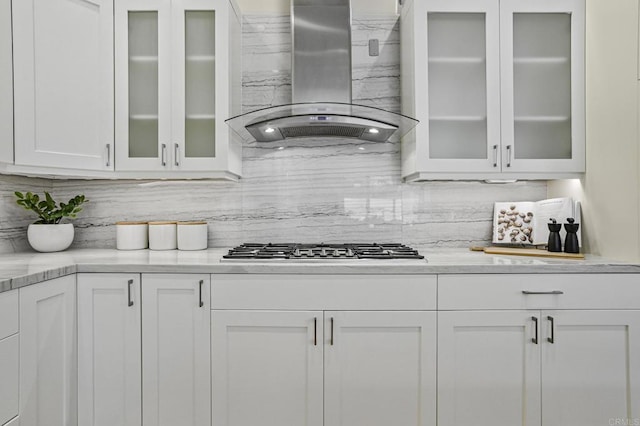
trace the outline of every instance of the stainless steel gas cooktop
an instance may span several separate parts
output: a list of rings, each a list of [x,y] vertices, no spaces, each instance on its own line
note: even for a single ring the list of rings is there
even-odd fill
[[[302,261],[364,260],[368,259],[383,260],[419,260],[425,258],[417,250],[399,243],[355,243],[333,244],[326,243],[312,244],[286,243],[245,243],[232,249],[223,257],[222,262],[235,261],[264,261],[279,260]]]

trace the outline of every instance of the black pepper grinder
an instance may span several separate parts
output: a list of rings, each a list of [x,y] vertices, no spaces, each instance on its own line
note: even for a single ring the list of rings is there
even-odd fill
[[[548,240],[548,251],[553,252],[562,252],[561,238],[559,232],[562,228],[562,224],[558,224],[555,218],[550,218],[551,223],[548,223],[548,228],[550,232]]]
[[[577,235],[579,224],[575,223],[575,218],[567,218],[567,223],[563,224],[566,231],[566,235],[564,247],[564,252],[569,253],[579,253],[579,247]]]

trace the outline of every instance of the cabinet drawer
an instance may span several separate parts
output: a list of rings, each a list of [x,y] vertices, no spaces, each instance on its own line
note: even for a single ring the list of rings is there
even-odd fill
[[[241,274],[221,274],[212,276],[211,309],[267,309],[290,310],[434,310],[436,306],[436,295],[437,279],[435,275],[411,275],[395,276],[373,275],[289,275],[274,274],[264,275]]]
[[[18,296],[18,289],[6,292],[0,293],[0,340],[18,332],[18,307],[19,303]]]
[[[441,275],[438,280],[438,310],[499,309],[640,309],[640,275],[634,274],[496,274],[494,275]]]
[[[0,340],[0,424],[4,424],[14,417],[18,415],[19,389],[19,334]]]

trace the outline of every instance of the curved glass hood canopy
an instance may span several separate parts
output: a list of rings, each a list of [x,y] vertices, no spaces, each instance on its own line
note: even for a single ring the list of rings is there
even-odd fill
[[[348,138],[373,142],[395,142],[418,124],[418,120],[399,114],[374,107],[352,104],[351,47],[351,11],[350,0],[291,0],[292,51],[292,104],[270,107],[254,111],[228,119],[226,123],[247,142],[271,142],[309,137],[325,137]]]
[[[356,139],[373,142],[397,142],[405,134],[417,125],[418,121],[409,117],[377,108],[360,105],[343,103],[319,103],[304,103],[284,105],[257,110],[226,120],[227,124],[246,141],[271,142],[308,137],[331,137]]]

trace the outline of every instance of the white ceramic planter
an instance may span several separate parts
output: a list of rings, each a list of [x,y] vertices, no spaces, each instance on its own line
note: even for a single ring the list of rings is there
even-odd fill
[[[72,244],[74,237],[74,229],[73,224],[29,224],[27,232],[28,242],[34,250],[41,252],[56,252],[65,250]]]

